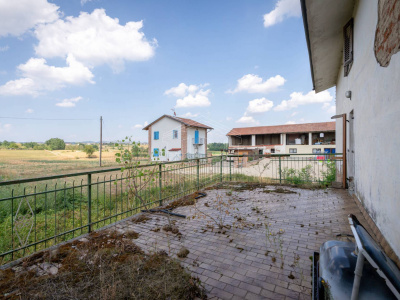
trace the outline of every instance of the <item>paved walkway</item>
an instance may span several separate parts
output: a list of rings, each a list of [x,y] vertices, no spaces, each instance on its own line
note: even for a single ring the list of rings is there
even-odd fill
[[[275,186],[240,191],[236,190],[238,186],[233,186],[228,189],[208,190],[206,197],[199,199],[198,206],[200,210],[215,217],[221,216],[211,206],[218,198],[225,203],[231,200],[230,214],[226,216],[225,224],[233,225],[239,216],[248,225],[243,228],[218,229],[205,219],[199,218],[192,219],[170,218],[181,233],[176,234],[160,229],[169,222],[164,215],[152,214],[147,222],[136,224],[128,220],[116,225],[119,231],[134,230],[141,234],[135,243],[149,251],[165,250],[171,255],[175,255],[182,247],[186,247],[190,252],[186,258],[181,258],[182,264],[190,269],[194,275],[199,277],[204,284],[211,299],[311,299],[311,257],[325,240],[338,239],[337,234],[342,233],[352,234],[346,216],[352,212],[369,230],[365,220],[351,197],[343,190],[330,189],[324,190],[309,190],[284,187],[284,190],[295,192],[290,194],[274,192]],[[192,216],[197,212],[192,206],[178,207],[174,212]]]

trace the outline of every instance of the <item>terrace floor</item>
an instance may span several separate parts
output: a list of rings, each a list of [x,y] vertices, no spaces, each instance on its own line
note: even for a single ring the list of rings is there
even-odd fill
[[[197,206],[199,210],[214,217],[222,216],[211,205],[220,199],[225,203],[231,203],[226,208],[230,213],[226,217],[225,224],[234,225],[239,215],[242,220],[241,228],[230,227],[221,229],[202,218],[189,218],[199,212],[192,206],[177,207],[173,212],[187,215],[186,219],[171,217],[172,222],[180,230],[178,234],[164,231],[162,227],[168,223],[168,218],[162,214],[148,214],[149,220],[142,223],[133,223],[129,219],[114,226],[121,232],[133,230],[141,234],[135,243],[144,250],[153,251],[163,250],[174,256],[184,246],[190,251],[186,258],[181,258],[181,263],[203,282],[210,299],[311,299],[311,257],[314,251],[318,251],[323,242],[334,239],[344,239],[335,236],[340,233],[352,234],[346,215],[353,213],[367,229],[371,231],[354,201],[345,190],[335,189],[319,189],[313,190],[296,188],[239,184],[233,185],[207,190],[207,196],[198,200]]]

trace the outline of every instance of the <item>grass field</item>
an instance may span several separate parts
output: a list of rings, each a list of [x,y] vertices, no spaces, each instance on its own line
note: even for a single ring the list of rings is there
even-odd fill
[[[95,152],[91,158],[88,158],[83,151],[75,150],[57,150],[53,151],[45,150],[0,150],[0,181],[19,179],[52,175],[69,172],[77,172],[90,169],[99,168],[99,152]],[[118,166],[115,160],[115,154],[118,150],[106,148],[102,155],[102,167],[109,167]]]

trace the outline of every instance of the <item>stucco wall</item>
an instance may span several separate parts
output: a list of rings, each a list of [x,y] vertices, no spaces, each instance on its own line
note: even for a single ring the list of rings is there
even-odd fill
[[[207,148],[206,141],[206,129],[200,128],[187,127],[187,153],[190,154],[198,153],[199,154],[206,154],[206,146]],[[195,136],[195,130],[199,130],[199,139],[204,139],[204,144],[202,145],[198,145],[197,148],[198,146],[197,153],[195,147],[193,144],[193,140]]]
[[[153,157],[154,148],[158,148],[160,153],[158,157],[160,161],[165,161],[169,159],[172,160],[176,156],[176,152],[171,152],[167,151],[172,148],[181,148],[181,123],[172,119],[164,117],[160,120],[151,126],[151,156],[150,156],[152,160],[157,160],[157,157]],[[173,130],[178,130],[178,139],[173,139]],[[154,132],[159,130],[159,139],[154,141]],[[162,149],[165,149],[165,156],[162,156]]]
[[[313,149],[321,149],[321,154],[325,153],[324,152],[324,149],[328,148],[330,149],[334,149],[337,147],[334,145],[286,145],[285,152],[286,153],[290,154],[290,150],[288,149],[293,149],[291,148],[297,149],[297,154],[311,154],[313,153]]]
[[[374,54],[375,32],[378,19],[378,1],[358,1],[354,10],[354,61],[348,77],[343,77],[343,67],[339,70],[336,93],[337,103],[337,114],[346,113],[348,119],[350,111],[354,110],[354,175],[350,169],[350,176],[354,176],[354,192],[385,237],[397,255],[400,256],[400,197],[400,160],[398,155],[400,147],[400,53],[394,54],[391,58],[390,64],[386,67],[381,67],[378,63]],[[338,118],[336,129],[337,152],[342,152],[342,120]],[[352,99],[347,99],[344,95],[347,90],[352,90]],[[348,128],[347,137],[347,149],[351,148]]]

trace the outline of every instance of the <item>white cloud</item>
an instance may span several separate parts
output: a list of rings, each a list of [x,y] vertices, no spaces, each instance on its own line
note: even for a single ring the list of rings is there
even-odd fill
[[[59,18],[58,6],[47,2],[47,0],[2,0],[0,3],[0,36],[4,36],[11,35],[18,36],[39,24],[53,22]]]
[[[335,114],[336,112],[336,106],[331,104],[332,103],[324,103],[324,106],[323,104],[322,109],[326,110],[327,112],[327,113],[331,114]]]
[[[78,96],[78,97],[66,99],[64,99],[60,102],[55,104],[57,105],[55,106],[64,107],[75,107],[77,102],[78,102],[83,99],[82,97]]]
[[[188,118],[194,118],[199,116],[199,114],[193,114],[190,112],[188,112],[182,115],[181,116],[181,117]]]
[[[13,126],[10,124],[4,124],[4,125],[0,123],[0,133],[8,132],[11,128]]]
[[[299,113],[300,112],[294,111],[296,112],[291,113],[290,117],[293,117]]]
[[[290,125],[288,124],[296,124],[296,122],[294,121],[289,121],[284,124]]]
[[[7,45],[5,46],[0,47],[0,52],[4,52],[8,50],[9,50],[9,46]]]
[[[291,17],[297,17],[301,16],[300,0],[278,0],[273,10],[263,16],[264,20],[264,27],[269,27],[281,22],[285,19]]]
[[[34,110],[29,108],[24,112],[31,114],[32,113],[34,113]]]
[[[193,95],[189,95],[183,98],[176,101],[176,106],[177,108],[188,107],[206,107],[211,105],[211,103],[208,98],[208,94],[210,93],[210,89],[206,91],[199,91],[197,94]]]
[[[141,124],[137,124],[133,126],[132,125],[132,129],[140,129],[147,126],[148,124],[148,123],[146,120],[143,125]]]
[[[246,110],[247,113],[261,113],[269,111],[273,106],[273,102],[263,97],[264,98],[256,99],[249,101],[249,104]]]
[[[84,5],[88,2],[94,1],[92,0],[82,0],[80,2],[82,7]]]
[[[226,121],[231,121],[232,119],[232,117],[226,117]]]
[[[328,91],[324,91],[317,94],[313,91],[311,91],[305,95],[303,93],[299,92],[294,92],[290,95],[290,99],[288,100],[283,100],[279,105],[274,108],[275,111],[282,111],[287,110],[298,107],[298,106],[303,105],[330,102],[333,98]]]
[[[204,84],[196,85],[187,85],[184,83],[180,83],[178,86],[170,88],[163,93],[166,95],[171,95],[177,97],[183,97],[189,94],[194,94],[200,89],[208,86],[209,85],[208,83]]]
[[[200,107],[206,107],[212,105],[208,97],[211,92],[211,89],[205,90],[203,88],[209,85],[208,84],[192,85],[187,85],[181,82],[178,86],[170,88],[163,93],[166,95],[170,95],[181,98],[177,99],[175,107],[177,108]]]
[[[244,114],[240,119],[236,121],[237,123],[252,124],[259,124],[259,122],[255,120],[252,114],[258,114],[266,112],[272,109],[273,105],[273,102],[263,97],[263,98],[251,100]]]
[[[245,115],[241,117],[241,118],[236,121],[237,123],[250,124],[259,124],[259,122],[255,120],[252,116],[249,116],[245,114]]]
[[[87,66],[93,67],[98,65],[107,64],[111,66],[115,72],[122,71],[125,61],[142,61],[150,59],[154,54],[154,50],[157,44],[156,40],[149,42],[141,30],[143,26],[143,21],[133,22],[128,22],[124,25],[119,24],[119,19],[107,16],[104,9],[96,9],[91,14],[83,12],[77,17],[67,16],[64,21],[60,19],[53,23],[49,24],[39,25],[35,31],[35,36],[38,38],[39,42],[35,49],[37,55],[47,58],[58,57],[65,57],[71,54],[80,62]]]
[[[41,58],[30,58],[26,64],[22,64],[18,66],[19,71],[21,71],[23,78],[7,82],[6,84],[0,87],[0,95],[29,95],[36,96],[45,91],[51,91],[63,88],[68,85],[82,85],[86,83],[95,83],[92,79],[94,76],[90,70],[70,55],[67,58],[67,67],[56,67],[47,65],[45,59]]]
[[[229,93],[245,92],[252,93],[267,93],[275,91],[287,81],[281,76],[279,74],[264,81],[259,75],[249,74],[245,75],[237,81],[237,87],[233,91],[229,90],[226,92]]]

